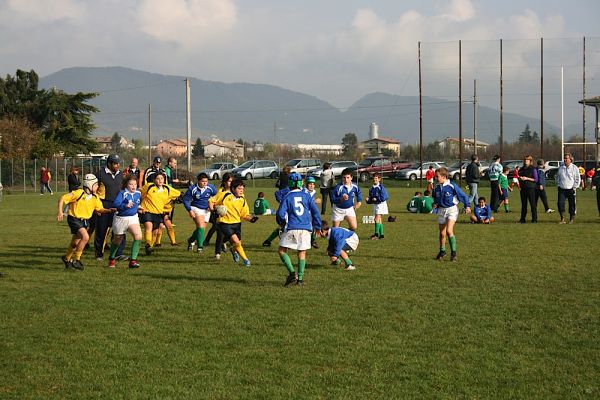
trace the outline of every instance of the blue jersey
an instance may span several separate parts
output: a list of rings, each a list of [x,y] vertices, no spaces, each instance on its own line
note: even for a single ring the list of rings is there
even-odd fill
[[[486,204],[483,208],[478,205],[475,206],[474,213],[478,221],[491,219],[492,215],[492,211],[490,206]]]
[[[442,184],[435,185],[434,194],[434,203],[439,207],[444,208],[448,208],[456,205],[461,201],[466,207],[470,206],[469,198],[460,188],[460,187],[453,182],[448,180]]]
[[[342,184],[338,184],[333,190],[330,195],[333,202],[338,208],[346,209],[350,208],[354,206],[355,198],[357,202],[362,202],[362,194],[360,188],[356,184],[352,183],[350,187],[346,187],[346,186]],[[347,200],[343,200],[342,197],[345,194],[349,195]]]
[[[204,210],[208,209],[208,199],[216,195],[217,194],[217,190],[214,185],[209,183],[206,187],[201,189],[196,185],[190,186],[184,195],[183,200],[184,206],[188,212],[191,211],[191,206]]]
[[[279,190],[275,192],[275,198],[278,203],[281,203],[283,199],[286,195],[290,193],[291,189],[287,187],[283,187],[285,188]]]
[[[283,199],[276,214],[276,222],[281,225],[285,224],[285,230],[306,230],[311,231],[321,228],[321,222],[320,213],[314,201],[307,191],[296,189],[289,192]]]
[[[370,189],[367,203],[372,204],[379,204],[384,202],[388,200],[389,196],[386,189],[381,183],[377,185],[373,185]]]
[[[348,243],[351,248],[355,249],[358,244],[358,237],[355,232],[345,228],[337,227],[330,228],[328,238],[329,238],[328,249],[329,254],[334,256],[339,257],[341,252],[346,244]],[[352,246],[351,244],[347,242],[352,242]]]
[[[125,189],[120,191],[117,195],[113,203],[112,207],[117,209],[116,215],[121,216],[132,216],[137,215],[138,209],[141,202],[141,193],[137,190],[133,193]],[[133,206],[129,208],[127,207],[130,201],[133,203]]]

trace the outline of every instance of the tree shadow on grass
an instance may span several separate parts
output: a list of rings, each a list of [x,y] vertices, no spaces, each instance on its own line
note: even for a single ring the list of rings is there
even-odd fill
[[[216,277],[206,277],[183,275],[170,274],[154,273],[145,273],[136,273],[135,276],[143,277],[147,277],[155,279],[160,279],[177,281],[181,280],[182,281],[186,280],[191,281],[223,282],[228,283],[233,283],[244,284],[248,282],[244,279],[238,278]]]

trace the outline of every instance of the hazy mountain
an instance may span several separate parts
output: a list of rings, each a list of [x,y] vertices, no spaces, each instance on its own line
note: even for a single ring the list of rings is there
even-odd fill
[[[367,139],[370,122],[377,122],[380,127],[380,136],[390,137],[406,143],[415,143],[419,136],[419,114],[418,97],[375,93],[364,96],[346,110],[341,110],[313,96],[270,85],[242,83],[223,83],[190,78],[192,121],[192,136],[206,138],[213,134],[223,139],[242,138],[249,141],[296,143],[339,143],[346,132],[355,132],[360,140]],[[152,106],[152,139],[185,137],[186,130],[185,107],[185,77],[156,74],[119,67],[85,68],[76,67],[62,70],[40,79],[40,86],[47,88],[54,86],[67,92],[85,91],[101,93],[93,102],[102,111],[95,116],[98,136],[109,136],[115,131],[128,138],[147,138],[148,116],[148,104]],[[458,103],[425,96],[423,100],[423,120],[425,142],[450,136],[458,136]],[[479,140],[495,143],[499,134],[499,114],[497,110],[480,106],[477,111]],[[504,113],[505,140],[514,140],[528,122],[533,130],[539,130],[539,120],[515,114]],[[463,106],[463,136],[472,137],[472,106],[467,104]],[[545,133],[560,132],[558,128],[545,124]]]

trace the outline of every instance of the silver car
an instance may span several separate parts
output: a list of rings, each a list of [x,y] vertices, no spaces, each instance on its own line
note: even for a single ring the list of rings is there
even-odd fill
[[[210,165],[205,169],[200,171],[200,173],[206,173],[210,179],[216,180],[220,180],[227,171],[231,173],[233,169],[237,167],[237,165],[233,163],[223,162],[217,162]]]
[[[395,178],[403,180],[409,180],[413,181],[421,177],[421,170],[420,163],[414,163],[411,167],[402,169],[396,173]],[[445,162],[435,161],[431,162],[424,162],[422,167],[423,175],[424,179],[425,175],[431,164],[435,169],[442,167],[447,167]]]
[[[355,172],[358,164],[353,161],[331,161],[331,169],[335,178],[340,177],[343,170],[347,168],[353,169],[353,173]],[[323,171],[323,167],[319,167],[319,168],[311,172],[310,175],[317,177],[320,177]]]
[[[276,179],[279,175],[279,169],[277,165],[274,161],[266,160],[251,160],[244,163],[232,171],[235,177],[244,179],[265,178],[271,178]]]

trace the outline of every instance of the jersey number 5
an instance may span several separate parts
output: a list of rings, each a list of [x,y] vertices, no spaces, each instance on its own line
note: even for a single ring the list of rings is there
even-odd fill
[[[294,197],[294,210],[296,214],[296,215],[300,216],[304,214],[304,207],[302,203],[302,197]]]

